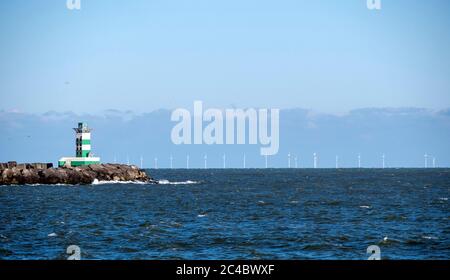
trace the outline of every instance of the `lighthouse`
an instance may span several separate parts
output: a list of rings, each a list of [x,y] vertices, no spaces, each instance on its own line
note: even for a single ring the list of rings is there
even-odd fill
[[[58,166],[61,167],[65,166],[68,167],[73,167],[85,165],[96,164],[100,163],[100,157],[93,157],[91,153],[91,129],[83,122],[79,122],[77,128],[73,128],[76,134],[76,144],[75,157],[62,157],[58,162]]]

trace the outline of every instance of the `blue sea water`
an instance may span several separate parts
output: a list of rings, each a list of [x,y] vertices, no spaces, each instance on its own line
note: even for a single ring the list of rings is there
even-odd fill
[[[80,246],[82,259],[368,259],[366,248],[371,245],[379,245],[382,259],[450,259],[450,169],[287,169],[163,170],[146,170],[152,176],[161,181],[161,185],[104,183],[86,186],[49,185],[0,186],[0,259],[67,259],[66,248],[70,245]]]

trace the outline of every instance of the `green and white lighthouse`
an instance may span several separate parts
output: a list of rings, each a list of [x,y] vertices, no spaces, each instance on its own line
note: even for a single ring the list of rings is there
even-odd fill
[[[93,157],[91,153],[91,130],[86,123],[79,122],[77,128],[73,128],[76,133],[76,157],[65,157],[61,158],[58,162],[58,166],[61,167],[65,166],[68,167],[73,167],[85,165],[96,164],[100,163],[100,157]]]

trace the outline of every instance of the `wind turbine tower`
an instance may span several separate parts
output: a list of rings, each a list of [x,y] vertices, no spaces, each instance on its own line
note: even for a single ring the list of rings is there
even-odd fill
[[[382,168],[385,169],[385,155],[383,152],[382,159]]]
[[[335,163],[335,168],[338,169],[339,167],[339,158],[336,154]]]
[[[288,153],[288,168],[291,168],[291,155],[292,154]]]
[[[361,168],[361,154],[358,154],[358,168]]]
[[[227,155],[223,154],[223,167],[225,170],[226,166],[226,156]]]
[[[298,167],[298,160],[297,156],[294,157],[295,166],[296,170]]]
[[[428,154],[425,154],[424,157],[425,163],[424,167],[425,165],[425,168],[428,168]]]
[[[244,154],[243,159],[243,167],[245,170],[246,166],[246,154]]]
[[[314,169],[318,168],[317,167],[317,154],[315,153],[313,153],[313,158],[314,162],[313,160],[314,165]]]
[[[154,160],[155,169],[158,169],[158,159],[156,156]]]
[[[204,169],[207,169],[207,154],[205,154],[204,157]]]

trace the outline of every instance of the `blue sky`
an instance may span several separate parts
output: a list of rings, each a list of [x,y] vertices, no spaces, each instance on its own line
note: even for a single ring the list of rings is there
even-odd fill
[[[24,112],[73,111],[77,113],[100,112],[110,108],[146,112],[160,108],[190,107],[194,100],[202,100],[210,107],[272,107],[287,108],[298,107],[332,113],[365,107],[424,107],[434,109],[450,108],[450,0],[382,0],[382,11],[367,10],[365,0],[263,1],[214,1],[202,0],[180,1],[126,1],[82,0],[82,11],[71,11],[65,8],[65,0],[0,1],[0,110],[16,110]]]

